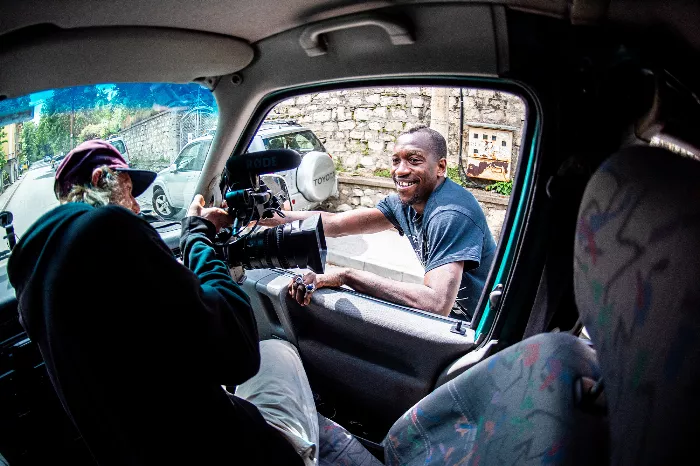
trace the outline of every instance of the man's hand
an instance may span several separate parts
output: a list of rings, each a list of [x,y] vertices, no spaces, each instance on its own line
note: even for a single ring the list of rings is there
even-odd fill
[[[258,225],[268,227],[274,227],[286,223],[289,219],[281,217],[278,213],[273,213],[272,218],[263,218],[259,220]]]
[[[296,275],[289,284],[288,291],[289,295],[301,305],[305,306],[309,304],[314,291],[320,288],[327,287],[341,287],[344,283],[344,276],[346,269],[340,268],[335,268],[326,273],[318,275],[312,272],[307,273],[303,277],[300,275]]]
[[[205,208],[205,201],[202,195],[197,194],[194,198],[188,210],[187,216],[196,216],[204,218],[214,224],[217,232],[219,232],[221,228],[232,225],[233,220],[226,210],[216,207]]]

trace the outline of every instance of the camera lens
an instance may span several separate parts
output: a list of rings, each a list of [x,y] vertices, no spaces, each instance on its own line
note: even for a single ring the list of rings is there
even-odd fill
[[[274,268],[308,268],[318,273],[323,273],[324,269],[327,250],[320,215],[316,215],[303,221],[298,221],[257,232],[228,245],[227,249],[227,259],[230,266],[242,266],[247,269]]]

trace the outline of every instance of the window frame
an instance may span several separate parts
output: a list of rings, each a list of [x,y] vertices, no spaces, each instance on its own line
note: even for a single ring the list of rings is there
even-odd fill
[[[457,87],[507,92],[518,96],[523,100],[526,113],[522,132],[517,171],[513,180],[513,189],[493,263],[470,327],[475,330],[477,347],[481,347],[490,340],[498,337],[493,331],[509,312],[530,312],[530,307],[522,306],[518,309],[509,309],[508,313],[501,312],[503,299],[493,309],[488,298],[502,284],[504,296],[511,287],[514,278],[513,272],[525,234],[525,223],[532,207],[537,175],[542,162],[540,151],[542,131],[542,105],[533,90],[524,83],[507,79],[466,76],[441,77],[419,74],[412,76],[400,76],[371,79],[359,79],[339,80],[291,87],[271,92],[260,100],[236,142],[232,155],[239,155],[245,152],[267,115],[278,103],[294,97],[315,93],[351,89],[379,87]],[[401,307],[415,312],[428,313],[383,301],[388,305]],[[538,279],[541,271],[536,271]],[[457,320],[445,317],[451,321]]]

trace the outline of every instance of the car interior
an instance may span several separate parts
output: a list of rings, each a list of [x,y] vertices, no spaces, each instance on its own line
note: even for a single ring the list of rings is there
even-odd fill
[[[468,323],[370,297],[346,288],[318,290],[309,306],[301,307],[286,294],[293,271],[276,268],[247,270],[241,284],[251,299],[261,340],[279,338],[297,346],[314,393],[324,432],[351,440],[351,447],[331,449],[321,438],[321,464],[578,464],[666,464],[691,461],[700,407],[696,390],[700,385],[700,301],[698,247],[700,209],[697,176],[700,172],[699,100],[700,3],[677,0],[599,0],[393,1],[352,2],[340,0],[151,2],[121,0],[97,5],[89,0],[3,2],[0,23],[0,102],[36,92],[79,85],[140,82],[197,83],[213,94],[218,108],[217,130],[196,188],[210,204],[221,204],[220,178],[228,159],[242,155],[269,112],[283,100],[310,93],[371,87],[437,86],[495,90],[519,95],[526,107],[517,171],[494,262],[473,319]],[[38,351],[19,325],[15,296],[6,276],[6,256],[0,263],[0,453],[10,465],[96,464],[55,396]],[[162,230],[163,241],[178,255],[179,228]]]

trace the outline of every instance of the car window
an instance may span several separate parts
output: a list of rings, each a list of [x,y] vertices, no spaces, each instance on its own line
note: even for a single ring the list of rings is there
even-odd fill
[[[121,140],[114,140],[109,142],[121,153],[124,154],[126,151],[124,144]]]
[[[201,143],[194,143],[184,149],[175,162],[176,167],[178,171],[191,171],[195,170],[196,165],[198,156],[200,152],[201,147]]]
[[[423,284],[427,271],[455,261],[465,264],[452,317],[469,318],[474,313],[500,241],[520,156],[520,149],[526,112],[524,101],[516,95],[489,89],[423,87],[384,87],[337,90],[297,96],[281,102],[271,110],[260,128],[266,149],[293,149],[306,154],[295,178],[286,180],[291,184],[289,206],[294,210],[321,210],[337,213],[377,209],[395,228],[378,233],[327,238],[331,266],[357,268],[399,281]],[[443,143],[445,176],[439,184],[444,190],[435,190],[425,182],[438,162],[426,159],[414,160],[399,142],[399,136],[426,138],[431,151]],[[424,209],[433,195],[427,222],[413,207],[422,204]],[[328,156],[307,158],[310,151],[320,151]]]
[[[292,149],[304,154],[313,151],[325,152],[325,149],[321,143],[311,131],[303,131],[301,132],[281,135],[262,139],[266,149]]]
[[[44,213],[58,205],[53,189],[55,170],[61,157],[85,140],[114,138],[111,143],[122,153],[128,147],[131,167],[159,172],[159,184],[169,166],[188,156],[180,153],[188,143],[208,135],[217,127],[218,108],[211,92],[196,84],[140,83],[107,83],[96,85],[46,90],[0,102],[0,155],[5,161],[4,182],[0,184],[0,191],[6,191],[5,209],[13,212],[15,232],[21,237],[29,226]],[[182,204],[191,200],[191,193],[197,183],[203,160],[195,158],[181,168],[194,170],[187,179],[175,178],[169,187],[161,184],[161,190],[166,193],[166,201],[179,216],[186,210]],[[138,197],[142,212],[153,213],[154,186]],[[30,168],[20,179],[19,170],[26,163]],[[0,249],[8,249],[4,239],[0,244]]]
[[[193,170],[198,171],[202,171],[204,163],[209,152],[211,144],[211,140],[207,140],[199,144],[200,148],[198,152],[197,156],[193,165]]]

